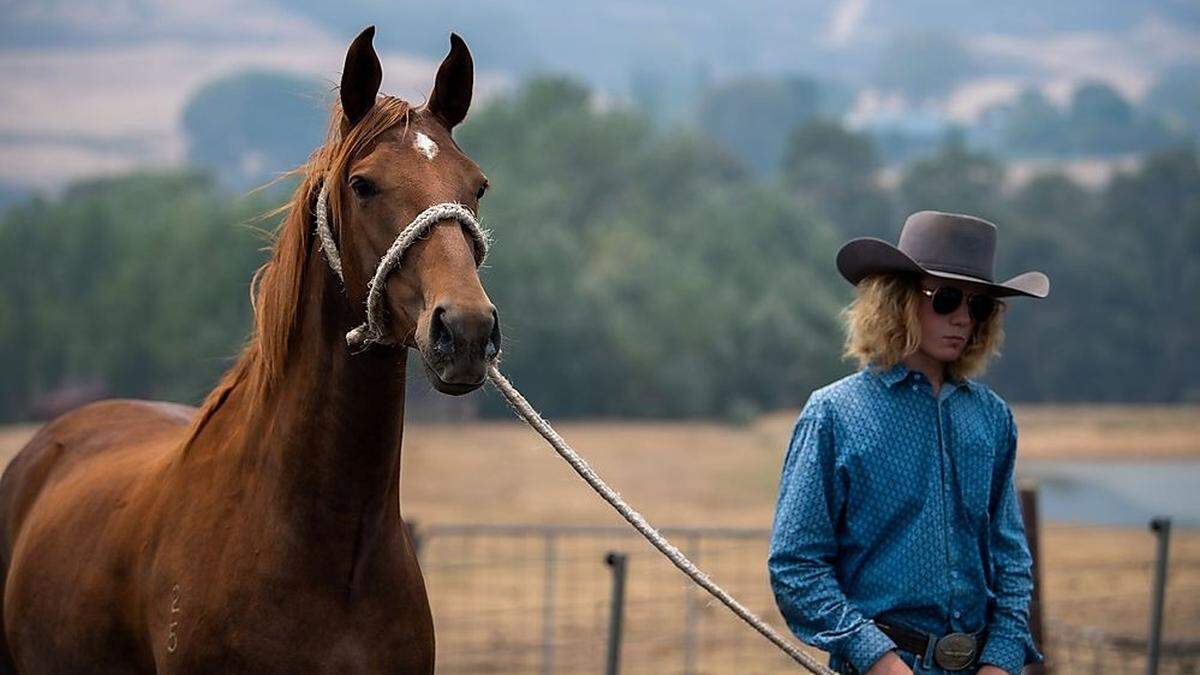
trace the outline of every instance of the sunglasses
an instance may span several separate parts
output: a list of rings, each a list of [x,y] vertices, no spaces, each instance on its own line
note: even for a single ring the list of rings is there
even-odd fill
[[[934,311],[940,315],[947,315],[956,311],[963,302],[965,294],[962,289],[952,286],[942,286],[935,289],[921,289],[922,293],[931,299]],[[983,294],[970,294],[966,299],[969,316],[977,323],[985,322],[993,315],[999,302],[991,296]]]

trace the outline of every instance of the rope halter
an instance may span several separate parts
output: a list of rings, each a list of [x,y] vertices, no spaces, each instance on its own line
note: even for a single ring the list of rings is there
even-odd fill
[[[489,244],[489,232],[483,229],[472,212],[460,203],[446,202],[430,206],[415,217],[398,235],[379,262],[368,286],[366,314],[366,321],[346,334],[347,344],[352,347],[364,348],[373,343],[384,344],[395,344],[385,334],[380,318],[386,278],[394,270],[400,266],[404,253],[434,225],[445,220],[457,220],[472,239],[477,267],[481,266],[487,255]],[[316,234],[327,262],[344,286],[345,282],[340,256],[328,222],[327,205],[327,181],[323,181],[316,205]]]

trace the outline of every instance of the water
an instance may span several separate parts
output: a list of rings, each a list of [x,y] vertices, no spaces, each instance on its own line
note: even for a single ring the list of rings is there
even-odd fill
[[[1158,515],[1171,516],[1175,525],[1193,527],[1200,526],[1200,460],[1141,461],[1086,461],[1018,460],[1017,474],[1020,478],[1035,480],[1039,488],[1039,510],[1042,521],[1113,525],[1147,525],[1151,518]]]

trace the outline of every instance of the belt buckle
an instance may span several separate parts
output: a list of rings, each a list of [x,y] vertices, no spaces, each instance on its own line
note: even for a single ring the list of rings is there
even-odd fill
[[[965,633],[952,633],[938,639],[934,651],[934,662],[940,667],[949,671],[956,671],[965,669],[971,665],[976,658],[977,640],[973,635]]]

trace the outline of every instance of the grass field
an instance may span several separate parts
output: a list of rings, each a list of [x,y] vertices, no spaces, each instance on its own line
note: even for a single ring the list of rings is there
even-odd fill
[[[623,496],[657,526],[769,528],[773,510],[780,463],[796,412],[790,411],[764,416],[751,425],[738,427],[706,422],[566,422],[555,426]],[[424,524],[459,522],[621,525],[622,521],[530,430],[514,422],[492,421],[460,424],[410,424],[406,431],[401,498],[405,516]],[[1041,543],[1044,604],[1050,618],[1132,637],[1145,636],[1154,539],[1145,528],[1065,526],[1045,523]],[[1125,460],[1200,459],[1200,407],[1074,406],[1017,406],[1021,459]],[[1194,639],[1200,634],[1200,531],[1177,528],[1172,538],[1172,563],[1165,630],[1169,639]],[[0,430],[0,461],[5,462],[35,430],[31,425]],[[760,549],[747,549],[745,567],[765,577]],[[437,587],[430,584],[436,610]]]

